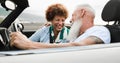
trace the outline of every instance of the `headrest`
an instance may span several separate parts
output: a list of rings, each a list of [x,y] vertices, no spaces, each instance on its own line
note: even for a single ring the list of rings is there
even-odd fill
[[[120,21],[120,0],[110,0],[105,6],[103,9],[102,14],[102,18],[103,20],[108,22],[111,21]]]

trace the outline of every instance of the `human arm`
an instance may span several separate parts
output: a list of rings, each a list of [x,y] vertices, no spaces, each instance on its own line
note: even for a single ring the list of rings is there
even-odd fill
[[[99,38],[95,36],[90,36],[84,39],[79,42],[71,42],[71,45],[76,46],[83,46],[88,45],[99,44],[103,44],[104,42]]]
[[[75,46],[79,46],[90,45],[103,43],[103,41],[101,39],[94,36],[90,36],[86,38],[79,42],[75,42],[63,43],[55,44],[57,43],[50,44],[46,43],[48,44],[44,43],[34,42],[30,40],[24,35],[20,32],[12,32],[10,36],[11,36],[11,46],[14,46],[21,49],[37,49],[48,48],[52,48],[65,47]]]
[[[11,46],[14,46],[21,49],[36,49],[47,48],[51,48],[64,47],[73,46],[69,43],[65,43],[55,44],[49,44],[37,42],[34,42],[30,40],[24,35],[20,32],[12,32],[10,36],[11,38],[11,43],[10,41]]]
[[[56,43],[51,44],[39,43],[39,44],[36,42],[32,42],[34,43],[33,48],[35,45],[35,48],[52,48],[65,47],[78,46],[83,46],[90,45],[99,44],[103,44],[104,42],[99,38],[95,36],[90,36],[86,38],[80,42],[74,42],[64,43],[60,43],[56,44]]]
[[[51,22],[47,22],[43,25],[45,26],[46,26],[46,27],[51,25]]]

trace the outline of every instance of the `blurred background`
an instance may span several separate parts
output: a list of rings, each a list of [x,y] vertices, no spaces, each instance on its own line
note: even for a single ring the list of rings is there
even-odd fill
[[[103,25],[108,24],[102,20],[101,15],[102,10],[104,7],[104,5],[110,0],[28,0],[29,2],[29,4],[30,6],[24,10],[24,12],[15,20],[22,23],[26,26],[24,27],[28,29],[27,27],[32,26],[34,30],[35,29],[37,29],[41,26],[40,25],[43,26],[41,25],[45,25],[43,24],[47,22],[45,18],[45,12],[49,5],[57,3],[61,3],[61,4],[65,5],[69,12],[69,16],[66,21],[66,24],[70,24],[69,22],[71,18],[71,16],[73,12],[73,11],[76,7],[77,5],[82,4],[88,4],[92,6],[95,11],[96,15],[94,24],[95,23],[97,25]],[[6,11],[1,6],[0,8],[0,21],[2,21],[10,12],[9,10],[8,12]]]

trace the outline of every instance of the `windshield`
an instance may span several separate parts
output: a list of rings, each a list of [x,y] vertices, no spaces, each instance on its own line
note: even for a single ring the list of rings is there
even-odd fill
[[[10,11],[6,11],[3,7],[0,6],[0,24],[3,20],[3,19],[9,15]]]

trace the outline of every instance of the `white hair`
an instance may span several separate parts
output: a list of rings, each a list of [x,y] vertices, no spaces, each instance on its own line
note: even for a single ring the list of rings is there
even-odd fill
[[[67,40],[71,41],[69,42],[73,41],[79,36],[80,28],[82,24],[81,20],[78,20],[74,21],[74,22],[71,27],[69,33],[68,38],[67,36]]]
[[[83,5],[78,5],[76,9],[77,9],[81,8],[79,9],[83,8],[86,9],[93,14],[94,18],[95,16],[95,11],[90,5],[86,4],[81,4]]]

